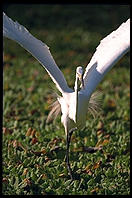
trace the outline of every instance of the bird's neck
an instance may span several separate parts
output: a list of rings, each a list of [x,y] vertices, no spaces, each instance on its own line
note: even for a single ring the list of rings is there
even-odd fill
[[[78,88],[79,90],[78,83],[78,77],[76,77],[74,89],[75,91],[75,122],[77,122],[77,117],[78,103]]]

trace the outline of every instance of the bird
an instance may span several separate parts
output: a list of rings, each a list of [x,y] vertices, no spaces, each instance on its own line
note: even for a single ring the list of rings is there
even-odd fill
[[[130,19],[123,23],[115,30],[114,30],[104,38],[101,40],[92,57],[90,61],[87,65],[84,72],[83,66],[77,66],[76,71],[75,83],[74,88],[70,88],[67,83],[63,74],[57,65],[52,55],[48,46],[43,42],[33,36],[24,26],[20,25],[17,21],[15,22],[4,13],[3,14],[3,36],[16,42],[30,53],[35,57],[48,73],[51,78],[55,84],[61,95],[57,95],[57,100],[53,104],[51,112],[49,114],[48,119],[49,121],[53,114],[58,115],[61,111],[61,121],[64,127],[65,132],[66,136],[66,163],[68,172],[72,181],[74,179],[70,164],[69,153],[69,149],[72,133],[76,130],[82,129],[85,125],[87,112],[91,109],[92,112],[96,111],[96,107],[98,107],[97,96],[99,95],[94,91],[98,85],[104,77],[117,62],[129,51],[130,47]]]

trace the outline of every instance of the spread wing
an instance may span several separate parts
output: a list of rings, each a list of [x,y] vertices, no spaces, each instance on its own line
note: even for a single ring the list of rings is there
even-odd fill
[[[55,62],[50,52],[49,48],[46,44],[41,41],[37,39],[32,35],[29,32],[25,27],[21,25],[17,22],[15,22],[4,13],[3,14],[3,34],[4,36],[17,42],[18,43],[35,57],[41,64],[46,70],[56,85],[58,89],[61,93],[66,92],[71,92],[71,90],[68,86],[63,74],[58,67]]]
[[[102,40],[101,41],[94,54],[90,62],[87,66],[85,71],[83,79],[84,79],[84,85],[85,91],[88,97],[90,97],[93,92],[98,84],[103,79],[105,75],[117,62],[123,56],[129,51],[130,45],[130,19],[129,19],[124,23],[122,23],[118,29],[114,31]]]

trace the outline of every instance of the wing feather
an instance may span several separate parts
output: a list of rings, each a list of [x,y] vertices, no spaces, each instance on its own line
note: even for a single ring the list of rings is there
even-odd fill
[[[129,18],[126,22],[121,25],[118,29],[114,31],[102,40],[101,41],[99,45],[96,49],[96,51],[93,56],[90,62],[87,66],[85,71],[83,79],[84,79],[84,87],[87,95],[88,95],[89,98],[93,92],[98,84],[103,79],[105,75],[116,63],[124,55],[129,51],[130,45],[130,20]]]
[[[4,13],[3,14],[3,34],[4,36],[17,42],[18,43],[35,57],[41,64],[46,70],[61,93],[66,92],[71,92],[71,90],[68,86],[63,74],[58,67],[55,62],[50,52],[49,48],[46,44],[32,36],[26,28],[18,23],[19,22],[15,22]]]

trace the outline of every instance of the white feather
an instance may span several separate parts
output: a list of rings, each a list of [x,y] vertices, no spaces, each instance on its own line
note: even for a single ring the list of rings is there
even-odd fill
[[[15,22],[11,19],[4,13],[3,14],[3,34],[4,36],[17,42],[24,48],[32,54],[41,64],[47,71],[61,93],[66,92],[71,92],[71,90],[68,86],[63,74],[58,67],[55,62],[50,52],[49,48],[46,44],[32,36],[26,28],[18,23],[19,22]]]
[[[78,78],[82,79],[78,75],[82,76],[82,68],[77,66],[76,75],[76,79],[75,84],[74,91],[68,87],[67,83],[62,73],[56,64],[46,44],[41,41],[37,39],[28,32],[28,30],[17,22],[15,22],[4,14],[3,15],[3,32],[4,36],[9,38],[17,42],[34,56],[42,65],[47,71],[59,90],[62,94],[62,97],[58,97],[58,102],[54,103],[52,110],[48,118],[49,121],[52,115],[58,115],[61,107],[62,116],[61,120],[64,126],[66,132],[76,125],[79,128],[81,128],[85,125],[87,110],[88,108],[92,113],[96,112],[98,106],[95,99],[96,98],[94,94],[92,95],[96,87],[103,78],[104,76],[121,57],[129,50],[130,44],[130,20],[124,23],[115,31],[114,31],[100,42],[100,44],[97,48],[96,51],[86,69],[84,76],[84,89],[83,86],[79,92],[78,89]],[[59,101],[60,107],[58,104]]]
[[[102,40],[101,41],[94,54],[89,64],[87,65],[84,76],[84,83],[85,91],[87,94],[89,98],[93,92],[98,84],[103,79],[105,75],[116,63],[123,55],[127,53],[130,47],[130,20],[129,18],[126,22],[121,25],[118,29],[114,31]]]

